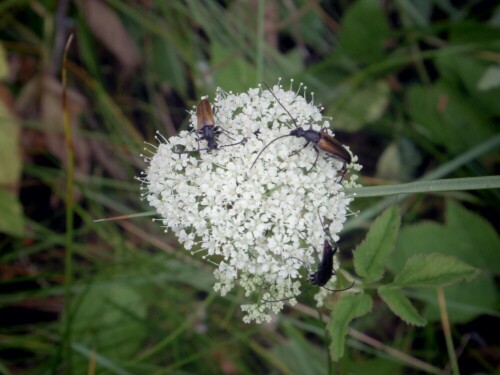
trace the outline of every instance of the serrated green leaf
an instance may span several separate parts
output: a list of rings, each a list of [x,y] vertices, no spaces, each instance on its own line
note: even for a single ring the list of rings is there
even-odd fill
[[[330,345],[330,352],[334,361],[338,361],[343,356],[344,352],[345,342],[349,327],[350,322],[354,319],[364,315],[371,311],[373,302],[370,296],[362,293],[358,294],[344,294],[339,298],[331,315],[331,318],[327,325],[328,330],[332,339],[332,343]]]
[[[401,271],[406,261],[413,255],[417,253],[440,253],[455,256],[466,263],[478,268],[489,271],[500,276],[500,239],[492,224],[476,213],[467,210],[459,204],[448,200],[445,216],[447,224],[443,225],[436,222],[425,221],[402,228],[398,238],[397,249],[388,260],[387,267],[395,273]]]
[[[371,227],[364,241],[358,246],[354,252],[354,265],[357,274],[365,279],[366,282],[375,282],[383,277],[385,263],[387,258],[393,250],[396,242],[400,224],[400,216],[397,207],[393,206],[384,211],[375,221]]]
[[[400,289],[393,288],[385,286],[381,286],[383,287],[378,288],[378,293],[382,299],[384,301],[394,314],[401,318],[404,321],[409,324],[419,326],[423,326],[426,324],[426,320],[420,315],[410,301],[404,294]]]
[[[390,285],[404,287],[433,287],[450,285],[461,280],[470,280],[478,275],[479,270],[463,262],[456,257],[435,253],[431,254],[416,255],[410,258],[406,263],[402,271],[396,277],[394,282]]]

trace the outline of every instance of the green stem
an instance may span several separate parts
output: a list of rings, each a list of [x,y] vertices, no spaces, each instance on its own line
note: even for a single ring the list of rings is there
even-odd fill
[[[418,181],[404,184],[377,186],[365,187],[346,189],[347,194],[355,194],[357,198],[364,197],[372,197],[392,195],[416,193],[425,193],[449,191],[471,190],[490,189],[500,188],[500,176],[487,176],[485,177],[477,177],[461,178],[447,179],[428,181]]]
[[[446,176],[462,166],[479,157],[497,148],[500,144],[500,134],[493,137],[465,152],[454,159],[442,165],[419,179],[419,181],[427,181]],[[402,201],[409,195],[403,194],[396,198],[392,197],[385,198],[374,205],[346,223],[344,227],[344,233],[357,227],[361,224],[376,216],[386,208],[392,204],[395,204]]]
[[[263,82],[264,50],[265,45],[264,32],[264,28],[265,6],[265,0],[258,0],[257,19],[257,24],[256,47],[256,78],[257,83]]]
[[[66,373],[71,374],[72,370],[71,324],[70,303],[71,305],[71,292],[73,280],[73,227],[74,203],[73,199],[74,195],[74,147],[72,137],[71,127],[67,102],[67,53],[73,39],[73,35],[70,35],[66,44],[63,60],[62,79],[63,90],[62,93],[64,129],[68,160],[67,165],[66,192],[66,226],[65,245],[66,249],[65,256],[65,281],[63,321],[63,335],[64,349],[67,361],[67,369]]]
[[[438,286],[437,293],[439,306],[441,317],[441,321],[446,343],[448,353],[452,368],[453,375],[460,375],[457,359],[451,335],[450,324],[446,308],[446,302],[443,288]]]

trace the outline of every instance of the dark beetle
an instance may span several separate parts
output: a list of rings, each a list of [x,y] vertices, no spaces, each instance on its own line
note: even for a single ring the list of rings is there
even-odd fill
[[[286,112],[289,115],[296,127],[289,134],[277,137],[266,145],[259,153],[249,169],[252,169],[256,162],[267,147],[269,147],[272,143],[281,138],[293,136],[299,138],[303,138],[308,142],[300,149],[292,153],[291,156],[299,152],[313,142],[313,148],[317,153],[316,158],[311,168],[308,172],[313,168],[317,161],[319,156],[319,150],[325,151],[326,156],[342,162],[343,163],[342,172],[342,180],[346,172],[346,165],[351,163],[352,159],[350,154],[343,145],[323,129],[319,131],[313,130],[312,126],[308,129],[304,130],[304,128],[298,125],[294,117],[290,113],[282,104],[267,84],[263,83],[267,88],[279,104]]]
[[[354,281],[348,288],[338,289],[330,289],[325,287],[335,273],[333,266],[333,262],[334,256],[338,250],[338,244],[332,239],[328,229],[324,226],[320,216],[320,218],[325,234],[329,239],[325,238],[323,248],[323,252],[321,260],[319,263],[315,272],[310,272],[308,276],[308,281],[313,285],[319,286],[332,292],[344,291],[350,289],[354,285]],[[277,300],[262,300],[266,302],[277,302],[291,299],[297,297],[293,296],[288,298]],[[311,243],[310,245],[316,250],[316,249]],[[332,247],[332,242],[336,247]],[[319,208],[318,213],[319,215]]]
[[[346,288],[333,290],[325,287],[328,282],[335,273],[333,266],[333,260],[334,256],[338,249],[338,245],[332,238],[328,227],[324,225],[319,212],[319,206],[318,209],[318,216],[324,231],[326,237],[324,241],[322,258],[317,268],[316,272],[310,273],[308,279],[312,285],[317,285],[326,289],[333,292],[338,291],[343,291],[351,288],[354,284]],[[332,242],[336,246],[332,248]],[[312,244],[311,246],[316,250],[316,249]]]
[[[211,151],[220,148],[232,146],[245,143],[248,139],[244,138],[240,141],[235,143],[221,146],[218,145],[218,138],[222,133],[226,133],[226,136],[231,139],[233,139],[227,135],[228,132],[224,130],[221,126],[215,126],[214,116],[211,105],[208,99],[202,99],[197,106],[197,130],[198,150],[183,151],[181,152],[174,151],[175,153],[180,154],[197,152],[205,150]],[[200,150],[199,143],[200,139],[207,141],[207,147]]]
[[[335,273],[333,269],[333,260],[334,256],[338,249],[338,246],[335,242],[335,248],[333,248],[329,241],[326,238],[324,241],[322,258],[318,265],[316,272],[310,273],[308,279],[312,285],[316,285],[322,287],[324,287]]]

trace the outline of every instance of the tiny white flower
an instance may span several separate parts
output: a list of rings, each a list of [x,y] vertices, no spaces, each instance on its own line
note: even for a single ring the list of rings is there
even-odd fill
[[[287,135],[298,126],[317,131],[330,127],[329,121],[321,115],[320,109],[295,92],[277,85],[272,88],[274,95],[263,87],[253,88],[242,94],[227,93],[218,88],[213,104],[217,108],[215,122],[225,130],[216,138],[219,148],[210,151],[188,152],[207,148],[206,140],[198,139],[196,110],[190,113],[192,132],[183,131],[158,146],[143,179],[146,185],[148,201],[163,219],[163,224],[173,231],[187,250],[203,251],[203,257],[219,265],[213,272],[217,282],[213,288],[223,296],[237,285],[243,288],[247,297],[253,299],[253,303],[242,306],[245,322],[270,322],[271,313],[279,313],[286,302],[294,304],[300,292],[301,282],[307,279],[307,269],[316,269],[322,255],[325,230],[322,224],[327,225],[333,241],[338,241],[338,233],[342,230],[352,198],[345,195],[344,187],[356,186],[356,175],[351,175],[340,182],[342,162],[329,157],[320,149],[318,155],[312,144],[304,148],[306,139],[287,136],[268,144],[278,137]],[[353,155],[349,170],[360,171],[357,158]],[[322,302],[328,291],[320,288],[318,302]],[[334,290],[335,279],[334,275],[327,285]],[[240,144],[224,147],[244,140]],[[187,153],[175,153],[185,149]]]

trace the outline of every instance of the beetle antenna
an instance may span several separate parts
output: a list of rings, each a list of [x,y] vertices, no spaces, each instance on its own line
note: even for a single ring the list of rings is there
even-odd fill
[[[351,285],[348,287],[340,289],[330,289],[324,286],[321,287],[331,292],[338,292],[345,291],[350,289],[355,285],[355,281],[353,281]]]
[[[318,217],[319,219],[324,232],[329,238],[332,243],[336,244],[336,243],[333,239],[330,232],[329,228],[326,226],[325,226],[323,221],[321,218],[320,212],[320,208],[319,206],[317,207]]]
[[[200,149],[184,151],[177,151],[173,149],[172,150],[173,153],[178,154],[187,154],[194,153],[202,151],[210,151],[214,149],[208,148],[202,148]],[[245,137],[240,141],[235,143],[219,146],[216,149],[233,146],[244,143],[249,140],[247,139],[249,138]],[[179,145],[175,145],[176,148]]]
[[[280,101],[269,86],[264,82],[262,82],[266,87],[272,95],[276,100],[278,104],[282,107],[292,120],[295,126],[298,127],[298,125],[295,119],[282,103]]]
[[[271,300],[267,300],[263,298],[261,298],[261,301],[268,303],[279,302],[290,300],[294,298],[296,298],[299,296],[291,296],[293,297],[283,298],[285,299]]]
[[[247,142],[249,138],[245,137],[240,141],[235,143],[219,146],[217,147],[220,148],[221,148],[233,146],[240,144],[243,144]]]
[[[292,136],[289,134],[281,136],[280,136],[276,138],[270,142],[261,150],[252,164],[249,170],[251,170],[260,156],[265,150],[268,147],[274,142],[279,139],[282,138]]]
[[[183,151],[177,151],[172,148],[172,152],[176,154],[189,154],[198,152],[207,150],[211,150],[209,148],[205,148],[193,150]],[[176,148],[179,145],[175,145]]]
[[[290,257],[291,258],[295,259],[301,262],[306,268],[306,270],[307,268],[309,272],[311,272],[311,268],[309,264],[300,259],[296,257],[292,257],[294,256]]]

